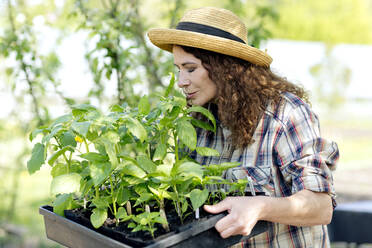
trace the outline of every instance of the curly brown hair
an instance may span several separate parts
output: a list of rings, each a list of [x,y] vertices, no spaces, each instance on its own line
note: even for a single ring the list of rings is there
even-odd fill
[[[289,92],[296,95],[305,101],[309,102],[307,93],[300,87],[289,82],[284,78],[273,73],[269,67],[264,67],[255,65],[247,61],[234,57],[210,51],[192,47],[180,46],[184,51],[193,55],[197,58],[201,60],[202,64],[208,72],[210,79],[217,85],[217,95],[215,100],[218,110],[218,118],[224,126],[230,129],[232,141],[235,146],[239,148],[243,148],[254,142],[252,137],[260,119],[269,103],[278,104],[282,97],[282,92]]]

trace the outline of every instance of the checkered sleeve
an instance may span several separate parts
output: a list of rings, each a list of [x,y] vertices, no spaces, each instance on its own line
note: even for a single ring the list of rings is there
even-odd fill
[[[277,139],[274,146],[274,151],[276,163],[279,167],[285,181],[287,185],[290,185],[292,194],[304,189],[307,189],[316,192],[327,192],[332,198],[335,207],[335,191],[333,185],[333,180],[331,171],[335,168],[339,155],[337,144],[326,140],[320,136],[319,122],[317,116],[310,110],[309,106],[304,103],[293,108],[288,111],[288,118],[283,120],[282,127],[278,130]]]

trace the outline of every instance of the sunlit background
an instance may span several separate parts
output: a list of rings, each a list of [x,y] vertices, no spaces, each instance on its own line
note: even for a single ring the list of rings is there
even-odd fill
[[[233,11],[241,17],[247,25],[250,43],[268,51],[273,58],[272,70],[293,82],[304,86],[309,93],[314,111],[319,115],[323,136],[338,143],[342,155],[334,175],[339,202],[372,199],[372,77],[371,73],[372,43],[372,0],[255,0],[194,1],[178,0],[144,0],[140,1],[118,0],[47,0],[0,0],[0,247],[59,247],[56,243],[46,239],[42,219],[38,212],[39,206],[52,203],[49,193],[50,175],[46,165],[38,172],[30,176],[26,165],[31,153],[31,143],[28,138],[29,133],[40,124],[45,124],[68,111],[70,105],[76,103],[91,103],[106,112],[111,104],[126,101],[133,106],[141,95],[158,93],[167,85],[173,68],[170,54],[161,51],[149,43],[145,33],[150,27],[172,27],[186,10],[203,6],[224,7]]]

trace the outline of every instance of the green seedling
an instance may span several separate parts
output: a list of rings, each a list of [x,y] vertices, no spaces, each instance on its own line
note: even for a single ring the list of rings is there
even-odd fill
[[[114,216],[117,224],[130,221],[134,231],[143,230],[149,231],[153,236],[155,230],[154,223],[160,223],[169,232],[169,227],[166,216],[165,201],[171,201],[182,224],[186,216],[202,206],[209,198],[209,185],[216,184],[231,183],[222,178],[223,171],[235,167],[237,163],[227,163],[219,165],[204,166],[190,159],[189,154],[194,151],[203,156],[219,156],[218,151],[205,147],[197,147],[196,127],[215,131],[216,123],[213,115],[205,108],[198,106],[187,107],[185,97],[170,96],[171,88],[168,88],[165,95],[161,96],[156,106],[152,108],[147,95],[141,98],[138,107],[132,108],[125,104],[112,106],[109,114],[104,114],[93,106],[86,104],[74,105],[71,112],[56,119],[51,125],[40,127],[30,134],[30,139],[34,144],[31,157],[27,164],[30,175],[35,172],[44,164],[51,167],[51,193],[54,198],[53,205],[55,213],[62,215],[65,209],[88,208],[92,211],[90,219],[95,228],[99,228],[106,220],[108,216]],[[191,114],[195,112],[204,116],[209,122],[203,122],[194,118]],[[145,212],[146,205],[151,205],[153,210],[158,212]],[[173,76],[169,87],[175,84]],[[242,189],[239,185],[233,189]]]

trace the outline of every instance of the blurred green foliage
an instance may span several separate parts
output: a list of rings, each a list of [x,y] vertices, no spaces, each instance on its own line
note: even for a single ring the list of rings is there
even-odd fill
[[[345,93],[347,88],[350,84],[351,74],[351,70],[347,67],[339,62],[332,54],[332,47],[328,46],[325,51],[325,55],[321,62],[312,66],[310,69],[310,74],[314,77],[316,84],[313,91],[312,95],[315,101],[319,104],[321,104],[326,107],[329,111],[333,111],[337,108],[342,106],[346,102],[346,98]]]
[[[321,41],[331,44],[343,43],[372,44],[372,0],[313,0],[309,1],[293,0],[279,0],[277,6],[277,10],[280,16],[279,21],[271,26],[273,37],[294,40]]]

